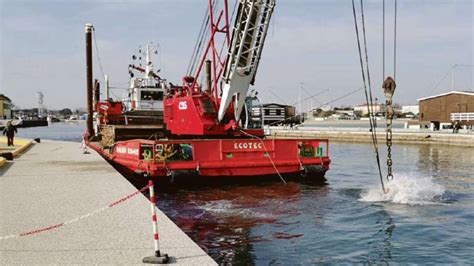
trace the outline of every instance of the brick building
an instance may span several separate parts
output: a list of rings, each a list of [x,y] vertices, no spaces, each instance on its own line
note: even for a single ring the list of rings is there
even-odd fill
[[[419,106],[419,118],[420,122],[428,122],[433,123],[435,128],[440,128],[440,125],[445,124],[450,124],[455,121],[459,121],[465,125],[474,125],[474,92],[464,91],[452,91],[419,99],[418,98]]]

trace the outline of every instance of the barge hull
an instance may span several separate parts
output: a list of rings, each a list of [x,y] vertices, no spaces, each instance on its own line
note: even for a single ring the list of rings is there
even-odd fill
[[[264,140],[242,139],[173,140],[148,140],[138,139],[118,142],[110,149],[103,148],[97,143],[90,143],[88,145],[112,163],[140,175],[157,178],[163,178],[184,173],[194,174],[204,177],[235,177],[296,174],[307,176],[318,171],[318,175],[323,175],[329,169],[330,161],[328,153],[328,141],[317,139],[268,139]]]

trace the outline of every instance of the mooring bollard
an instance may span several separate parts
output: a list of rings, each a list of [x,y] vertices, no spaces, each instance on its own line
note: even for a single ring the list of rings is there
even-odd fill
[[[158,228],[156,211],[155,206],[155,205],[154,183],[150,178],[149,182],[148,187],[149,185],[150,200],[152,216],[153,232],[154,245],[155,251],[155,255],[153,256],[146,257],[143,259],[143,263],[158,264],[165,264],[169,262],[169,258],[167,254],[161,254],[159,244],[159,239]]]

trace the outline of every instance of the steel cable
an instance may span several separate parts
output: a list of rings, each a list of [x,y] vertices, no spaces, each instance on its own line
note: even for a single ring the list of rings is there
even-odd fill
[[[326,105],[330,104],[347,97],[365,88],[358,88],[348,93],[336,98],[324,103],[313,109],[317,109]],[[296,115],[288,117],[287,118],[276,121],[269,124],[270,125],[278,124],[278,123],[286,121],[296,117],[298,116]],[[328,91],[330,89],[326,89],[328,90],[325,90],[316,94],[314,94],[309,97],[304,98],[301,102],[303,102],[311,98],[321,94]],[[291,105],[293,106],[299,103],[299,101]]]
[[[207,12],[208,12],[207,8],[206,7],[206,11],[202,21],[200,30],[198,34],[198,37],[195,44],[192,55],[188,64],[187,70],[187,74],[190,75],[191,73],[192,65],[194,65],[195,58],[198,50],[198,45],[200,45],[200,44],[205,27],[207,27],[207,25],[209,21]]]
[[[385,75],[385,0],[383,0],[383,8],[382,14],[383,12],[382,21],[383,19],[382,27],[383,25],[382,34],[382,82],[384,81]]]
[[[96,49],[97,59],[99,64],[99,68],[101,72],[103,78],[104,76],[105,78],[105,76],[102,66],[101,59],[100,59],[98,47],[96,39],[97,39],[96,36],[95,29],[96,28],[92,27],[93,32],[93,36],[95,48]]]
[[[270,161],[281,181],[286,185],[287,183],[283,177],[278,170],[263,140],[259,137],[246,132],[240,129],[238,130],[245,135],[246,135],[252,138],[259,140],[262,144],[266,153],[267,154]]]
[[[395,0],[394,23],[394,78],[396,81],[396,52],[397,34],[397,0]]]
[[[376,154],[376,158],[378,169],[380,179],[382,188],[383,191],[386,192],[384,185],[381,171],[380,160],[377,143],[376,140],[376,135],[374,135],[373,114],[371,113],[371,109],[369,106],[370,103],[367,88],[367,84],[365,75],[364,70],[364,66],[362,57],[362,53],[359,34],[357,19],[354,0],[352,0],[353,14],[354,18],[354,22],[357,40],[359,55],[361,70],[364,87],[364,90],[368,109],[369,115],[369,122],[371,130],[372,142],[373,142],[374,150]],[[365,29],[364,31],[364,39],[365,37]],[[363,7],[361,6],[361,7],[363,11]]]

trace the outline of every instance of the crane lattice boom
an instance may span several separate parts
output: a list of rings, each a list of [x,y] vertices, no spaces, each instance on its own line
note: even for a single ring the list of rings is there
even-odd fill
[[[237,121],[240,117],[249,86],[253,85],[269,25],[275,4],[275,0],[239,0],[237,12],[232,37],[232,41],[228,51],[228,55],[223,77],[224,84],[221,102],[219,107],[218,118],[220,122],[223,119],[226,111],[234,96],[234,114]]]

